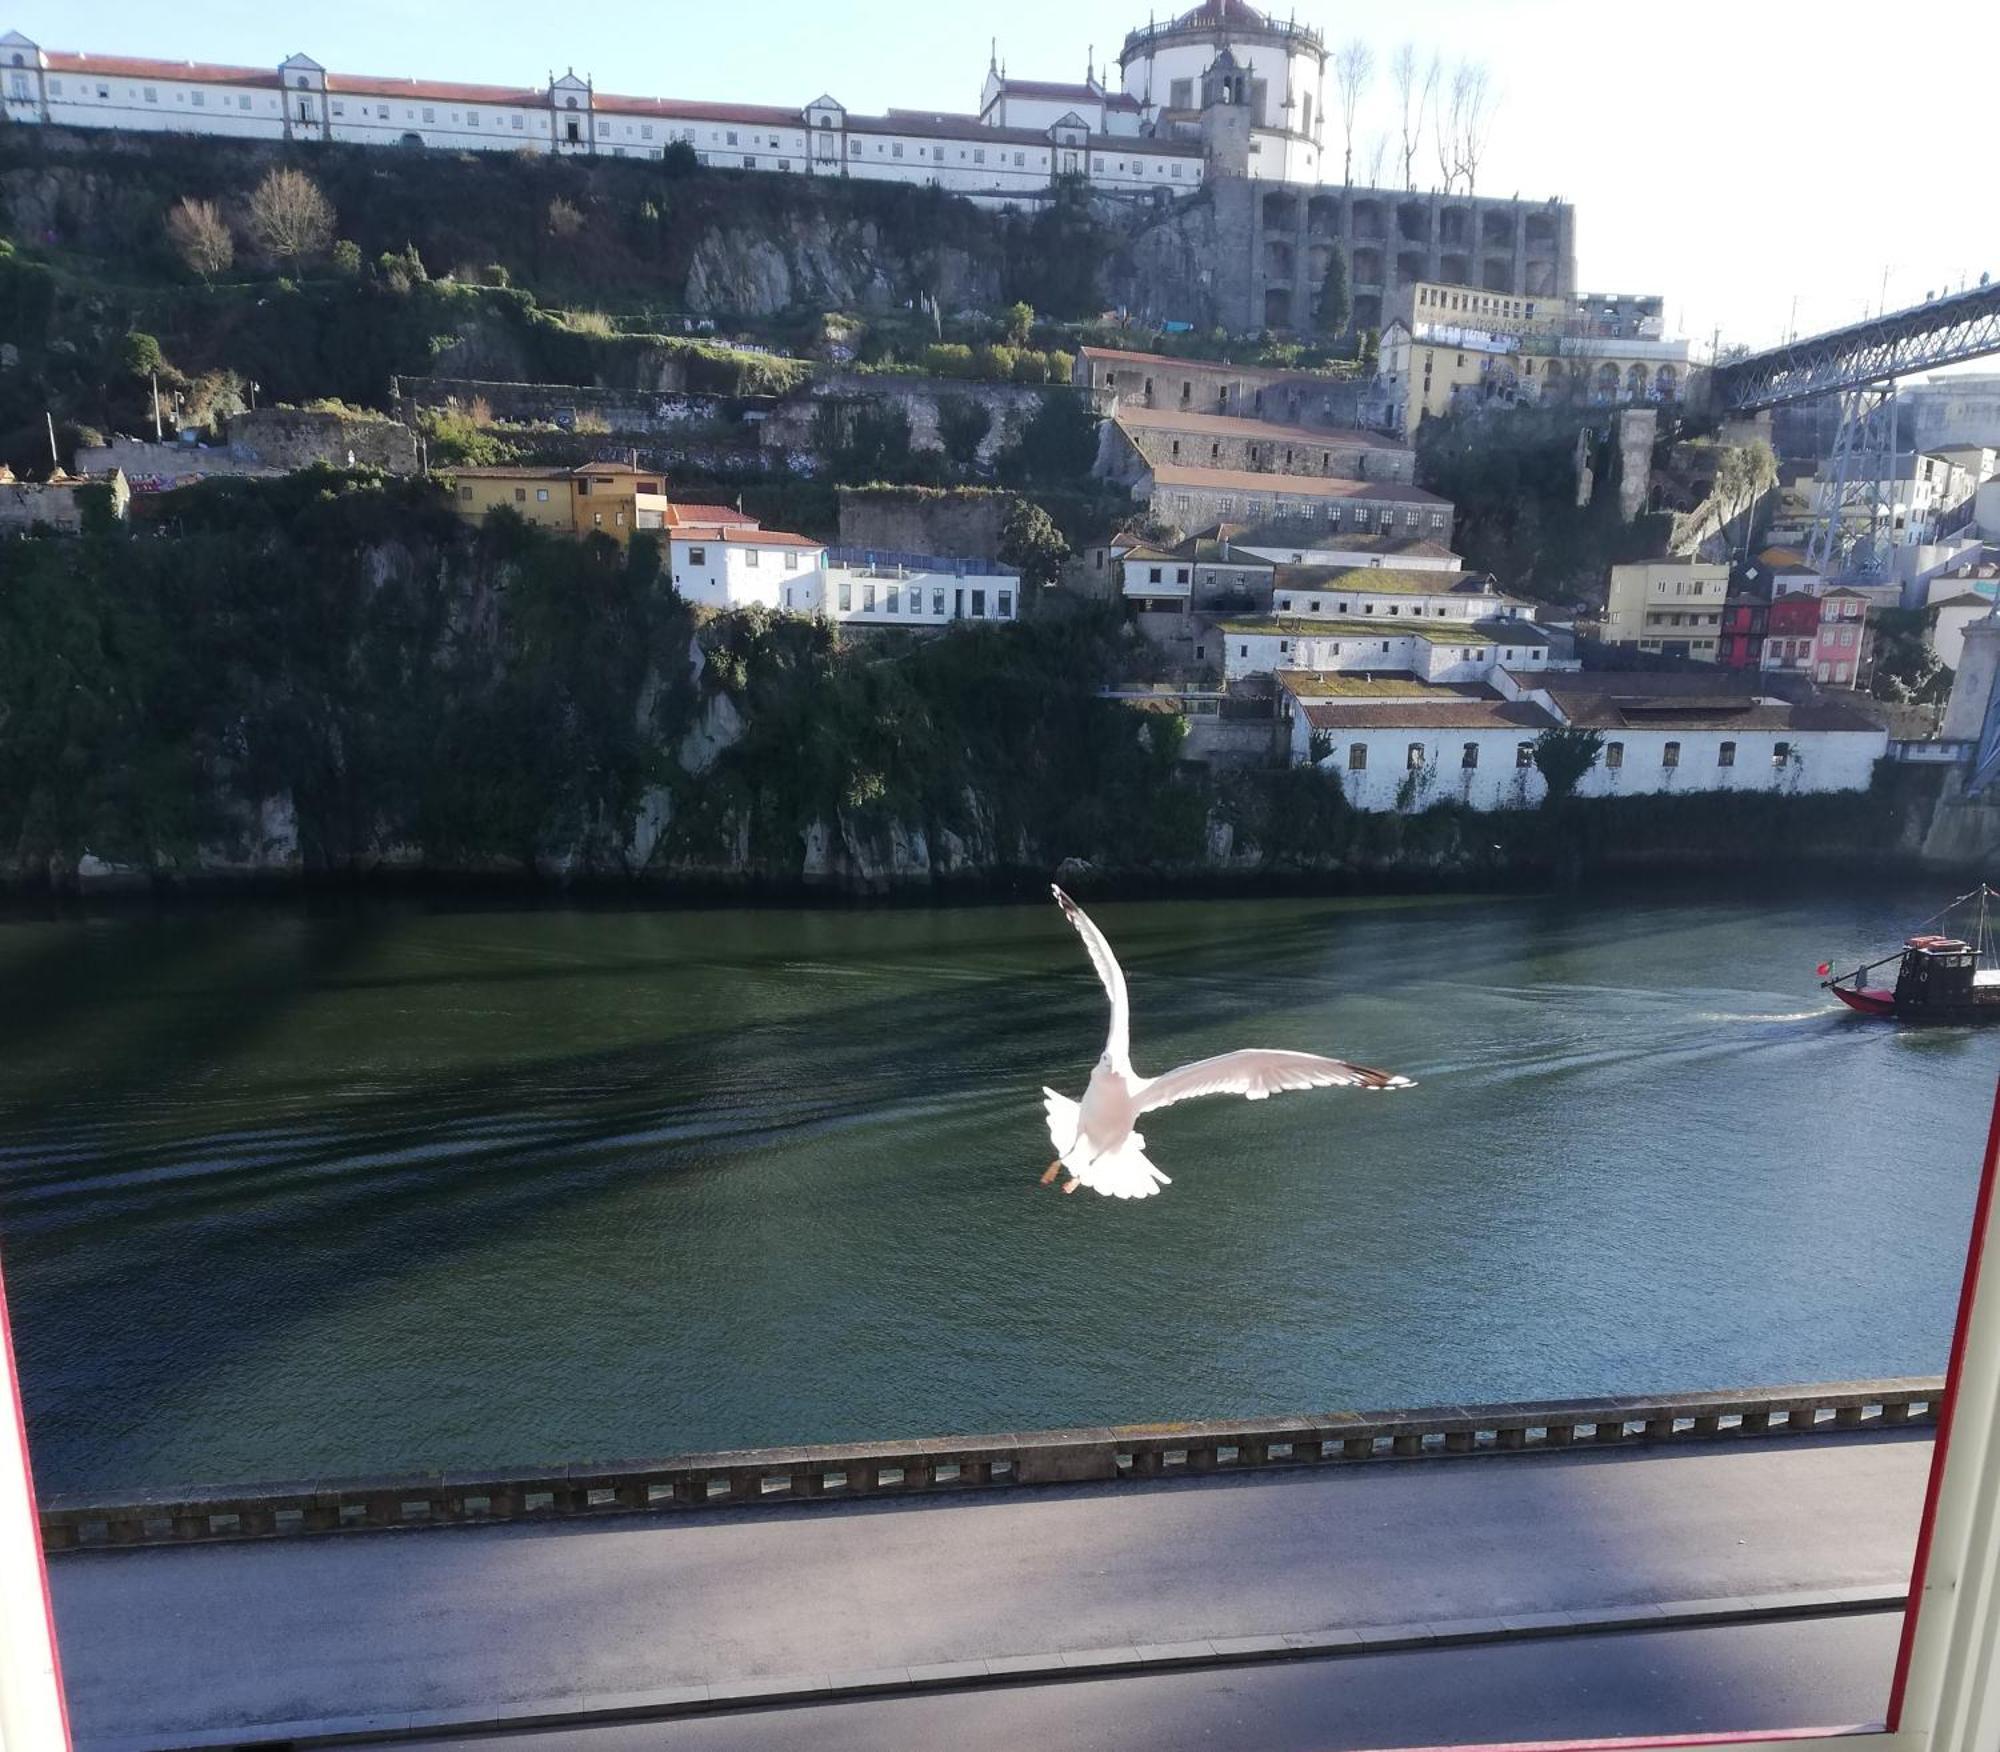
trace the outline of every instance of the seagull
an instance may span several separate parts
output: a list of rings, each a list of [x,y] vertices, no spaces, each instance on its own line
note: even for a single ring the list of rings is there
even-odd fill
[[[1346,1085],[1376,1091],[1413,1088],[1412,1079],[1333,1058],[1291,1051],[1249,1048],[1194,1062],[1151,1079],[1136,1074],[1129,1056],[1129,1003],[1122,971],[1103,933],[1059,886],[1051,885],[1055,900],[1080,936],[1112,1003],[1108,1039],[1080,1104],[1044,1086],[1046,1119],[1057,1158],[1040,1179],[1048,1186],[1067,1168],[1066,1195],[1084,1186],[1106,1196],[1125,1199],[1150,1197],[1172,1182],[1144,1156],[1145,1140],[1133,1127],[1139,1114],[1186,1100],[1214,1094],[1239,1094],[1254,1102],[1281,1091]]]

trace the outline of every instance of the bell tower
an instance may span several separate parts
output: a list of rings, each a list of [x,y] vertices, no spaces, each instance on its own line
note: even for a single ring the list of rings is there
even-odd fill
[[[1248,176],[1251,141],[1251,98],[1249,74],[1225,43],[1201,77],[1201,130],[1211,175]]]

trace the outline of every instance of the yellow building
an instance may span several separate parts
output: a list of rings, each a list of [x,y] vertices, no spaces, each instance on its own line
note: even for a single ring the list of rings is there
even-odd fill
[[[1382,331],[1378,368],[1398,425],[1412,439],[1426,415],[1443,416],[1459,405],[1560,403],[1601,406],[1674,403],[1683,395],[1689,370],[1687,342],[1663,338],[1659,298],[1596,294],[1579,298],[1531,297],[1423,281],[1407,288],[1397,315]]]
[[[1601,631],[1605,642],[1715,662],[1729,577],[1728,566],[1684,559],[1670,559],[1614,566]]]
[[[455,510],[469,521],[482,524],[494,510],[506,507],[532,524],[578,535],[604,533],[623,545],[635,529],[665,530],[670,520],[664,477],[625,463],[589,463],[574,469],[522,466],[463,467],[448,472]]]

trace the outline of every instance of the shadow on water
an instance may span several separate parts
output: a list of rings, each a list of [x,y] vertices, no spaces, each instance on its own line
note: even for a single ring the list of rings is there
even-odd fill
[[[243,1404],[245,1452],[341,1451],[337,1433],[282,1421],[365,1400],[371,1359],[339,1348],[352,1319],[396,1351],[405,1391],[459,1368],[436,1305],[455,1285],[512,1335],[524,1370],[581,1343],[658,1368],[721,1271],[797,1298],[731,1352],[735,1396],[756,1396],[762,1345],[824,1345],[831,1397],[902,1256],[870,1256],[891,1224],[962,1306],[910,1305],[931,1369],[974,1379],[1015,1335],[1083,1316],[1105,1293],[1126,1302],[1104,1356],[1046,1355],[1047,1398],[1089,1404],[1111,1370],[1136,1380],[1162,1365],[1142,1347],[1199,1341],[1197,1386],[1161,1374],[1149,1410],[1179,1412],[1273,1344],[1268,1300],[1294,1279],[1322,1302],[1343,1356],[1378,1322],[1351,1267],[1322,1285],[1297,1255],[1313,1215],[1275,1207],[1277,1157],[1246,1181],[1133,1212],[1045,1202],[995,1232],[982,1188],[1001,1171],[1009,1201],[1046,1159],[1038,1086],[1078,1090],[1102,1040],[1103,998],[1074,938],[1051,908],[969,914],[650,918],[538,915],[487,939],[383,914],[120,935],[28,953],[35,975],[9,996],[5,1035],[51,1073],[8,1082],[0,1186],[31,1420],[55,1481],[144,1482],[162,1431],[195,1414],[205,1390],[294,1351],[350,1371],[337,1392],[289,1382],[290,1411]],[[1546,1116],[1508,1117],[1526,1090],[1546,1106],[1575,1088],[1578,1137],[1600,1128],[1594,1097],[1658,1103],[1661,1078],[1688,1089],[1763,1056],[1782,1080],[1826,1029],[1817,1018],[1715,1025],[1734,993],[1730,935],[1767,908],[1607,908],[1518,901],[1105,906],[1100,909],[1130,975],[1142,1069],[1251,1039],[1376,1058],[1435,1080],[1416,1128],[1343,1105],[1178,1112],[1160,1131],[1194,1165],[1242,1125],[1272,1142],[1347,1134],[1407,1153],[1428,1136],[1411,1200],[1465,1148],[1498,1151],[1477,1223],[1436,1211],[1417,1229],[1354,1234],[1379,1274],[1399,1263],[1478,1282],[1529,1199],[1578,1197],[1562,1143],[1506,1153],[1508,1132],[1557,1140]],[[633,1260],[550,1246],[533,1263],[574,1274],[525,1307],[490,1302],[520,1287],[491,1262],[555,1231],[618,1232],[637,1210],[676,1225],[633,1283],[591,1281]],[[1157,1342],[1141,1333],[1180,1261],[1200,1258],[1222,1306],[1187,1309]],[[839,1159],[842,1232],[814,1252],[809,1175]],[[349,1030],[258,1057],[264,1042],[300,1010],[346,1017]],[[1773,1010],[1768,968],[1741,975],[1748,1013]],[[368,1463],[416,1463],[383,1448],[386,1423],[358,1443]],[[520,1425],[484,1458],[522,1460]],[[1632,1218],[1583,1204],[1577,1225]],[[1875,1054],[1897,1043],[1847,1035],[1846,1047]],[[815,1274],[793,1286],[765,1256]]]

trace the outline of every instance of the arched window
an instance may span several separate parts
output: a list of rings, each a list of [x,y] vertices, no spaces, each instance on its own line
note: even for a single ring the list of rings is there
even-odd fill
[[[1425,763],[1425,745],[1421,742],[1413,742],[1408,745],[1406,759],[1406,768],[1411,771],[1421,770]]]
[[[1662,769],[1674,769],[1678,767],[1680,759],[1681,745],[1678,741],[1668,741],[1664,746],[1662,753]]]
[[[1479,747],[1477,741],[1468,741],[1463,746],[1461,766],[1463,770],[1470,771],[1474,770],[1478,767]]]
[[[1348,753],[1348,770],[1355,772],[1365,771],[1367,767],[1367,744],[1359,742],[1350,745]]]
[[[1737,745],[1734,741],[1724,741],[1719,745],[1717,767],[1728,768],[1735,766],[1735,760]]]
[[[1622,768],[1624,756],[1624,745],[1620,742],[1609,742],[1604,748],[1604,764],[1607,769],[1614,770]]]
[[[1533,741],[1523,741],[1517,744],[1517,768],[1524,769],[1532,766],[1535,745]]]

